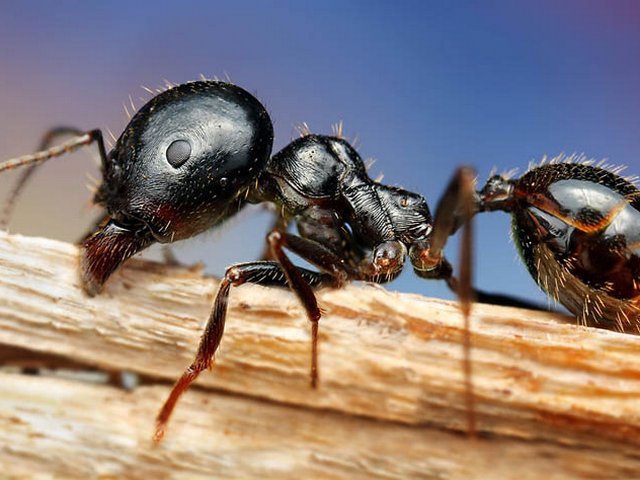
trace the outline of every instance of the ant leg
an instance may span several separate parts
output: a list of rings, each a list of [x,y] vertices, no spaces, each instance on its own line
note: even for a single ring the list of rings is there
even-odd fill
[[[478,210],[478,204],[475,189],[475,172],[469,167],[461,167],[455,173],[437,206],[435,215],[430,248],[428,255],[436,261],[446,262],[442,278],[446,280],[448,285],[458,296],[464,320],[464,329],[463,346],[464,350],[463,367],[465,383],[467,414],[467,426],[469,435],[474,437],[476,433],[476,424],[473,393],[471,353],[470,322],[471,307],[474,300],[474,290],[472,286],[472,218]],[[442,251],[448,239],[461,224],[462,226],[460,253],[459,281],[452,276],[451,267],[443,256]]]
[[[532,310],[545,311],[549,311],[549,308],[543,305],[507,295],[487,292],[477,289],[473,289],[475,298],[478,303],[486,303],[496,305],[514,307]]]
[[[475,189],[475,171],[469,167],[461,167],[456,171],[445,192],[437,205],[429,247],[424,253],[425,264],[438,265],[435,269],[422,275],[426,278],[443,278],[451,290],[458,296],[464,320],[464,329],[463,346],[464,350],[463,365],[465,380],[467,415],[467,428],[470,436],[475,436],[476,424],[473,394],[470,327],[470,314],[472,303],[477,299],[485,302],[529,308],[540,309],[540,307],[532,303],[502,295],[489,294],[473,288],[472,281],[473,250],[472,241],[473,237],[472,224],[472,217],[481,210],[480,205],[481,199]],[[444,257],[442,251],[449,237],[462,226],[460,253],[460,267],[458,279],[452,275],[451,265]]]
[[[320,269],[334,279],[334,286],[340,286],[349,278],[357,278],[357,272],[349,267],[340,257],[318,242],[281,231],[275,230],[268,235],[267,239],[273,254],[281,266],[287,278],[289,286],[293,292],[297,295],[304,307],[312,326],[312,340],[310,382],[312,388],[316,388],[318,381],[318,324],[321,314],[315,295],[310,285],[300,273],[300,269],[294,265],[282,249],[287,248]]]
[[[272,223],[268,231],[271,232],[276,230],[279,231],[286,231],[287,227],[287,222],[284,217],[277,212],[269,210],[273,215]],[[260,260],[276,260],[268,243],[267,243],[264,248],[260,256]]]
[[[203,334],[194,360],[174,385],[169,396],[163,405],[156,419],[156,427],[154,439],[157,443],[163,438],[167,424],[176,404],[180,397],[196,379],[202,371],[211,368],[214,355],[220,343],[223,334],[227,310],[229,294],[231,286],[239,286],[245,283],[286,287],[287,279],[279,263],[274,261],[259,261],[233,265],[228,268],[219,286],[212,310]],[[333,278],[328,275],[300,268],[295,268],[297,273],[307,285],[316,287],[333,283]]]

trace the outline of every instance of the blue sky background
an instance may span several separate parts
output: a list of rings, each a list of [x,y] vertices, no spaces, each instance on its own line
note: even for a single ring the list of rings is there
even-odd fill
[[[230,76],[231,80],[256,94],[270,111],[276,128],[275,150],[289,143],[296,125],[306,121],[317,133],[329,132],[332,123],[344,120],[347,136],[358,136],[361,155],[378,159],[371,173],[385,173],[385,182],[423,193],[433,208],[456,165],[471,164],[485,180],[492,168],[525,170],[529,161],[548,155],[577,152],[629,166],[627,173],[640,175],[640,3],[632,1],[541,1],[532,2],[326,1],[316,4],[296,1],[170,2],[3,1],[0,5],[0,160],[32,151],[41,133],[52,125],[69,124],[85,128],[109,128],[118,134],[127,122],[122,104],[145,94],[140,85],[159,86],[165,78],[178,83],[206,75]],[[23,197],[11,230],[74,240],[96,213],[88,210],[85,172],[96,170],[87,153],[49,163]],[[482,288],[544,301],[509,241],[509,216],[496,213],[477,218],[476,284]],[[204,260],[210,272],[220,274],[229,263],[254,259],[262,247],[268,219],[259,212],[247,212],[221,232],[213,232],[178,248],[177,255],[186,261]],[[439,282],[417,280],[409,270],[390,288],[448,298],[450,292]],[[0,177],[0,190],[7,190],[13,175]],[[455,258],[456,240],[448,251]]]

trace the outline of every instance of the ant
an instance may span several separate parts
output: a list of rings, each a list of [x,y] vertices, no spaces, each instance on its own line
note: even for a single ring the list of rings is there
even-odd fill
[[[194,361],[177,381],[157,418],[155,439],[160,441],[177,400],[202,371],[210,367],[223,333],[230,287],[248,283],[289,287],[301,300],[312,326],[311,385],[317,386],[318,324],[321,315],[312,289],[327,286],[338,287],[350,279],[383,283],[398,276],[408,256],[416,274],[423,278],[443,279],[459,297],[465,322],[465,371],[470,434],[475,430],[472,406],[469,320],[473,300],[524,306],[531,304],[474,290],[471,285],[471,219],[479,212],[499,210],[513,213],[515,238],[529,271],[538,284],[586,324],[624,329],[636,327],[640,232],[640,196],[635,186],[612,171],[584,163],[559,162],[535,167],[517,180],[494,175],[480,192],[475,190],[475,173],[468,167],[458,168],[432,216],[422,195],[372,181],[358,153],[345,139],[306,133],[272,157],[273,126],[264,107],[246,91],[229,83],[205,80],[175,86],[151,99],[136,113],[108,155],[99,129],[80,134],[59,146],[0,164],[0,170],[38,163],[95,142],[101,155],[103,180],[93,199],[106,210],[106,216],[81,243],[81,277],[86,293],[95,296],[112,273],[128,258],[152,244],[185,239],[219,225],[249,203],[271,202],[279,206],[279,225],[266,236],[272,260],[234,264],[225,271]],[[447,239],[462,227],[460,270],[458,279],[442,252]],[[294,266],[284,249],[296,254],[318,268],[318,272]],[[287,233],[286,224],[296,223],[299,235]],[[29,169],[19,181],[23,185]]]
[[[20,166],[29,166],[20,179],[4,212],[8,215],[18,193],[39,163],[95,142],[102,161],[102,182],[94,193],[94,203],[105,208],[106,214],[81,242],[80,275],[85,292],[91,296],[99,293],[107,279],[125,260],[154,243],[168,243],[190,237],[223,223],[247,204],[269,202],[278,206],[281,227],[270,232],[267,240],[272,259],[236,264],[227,269],[221,283],[195,359],[175,384],[157,419],[156,440],[160,439],[177,400],[202,371],[210,367],[223,334],[230,287],[248,283],[290,287],[300,299],[312,324],[311,386],[318,385],[318,324],[321,314],[312,289],[325,286],[338,287],[348,280],[389,281],[399,274],[408,252],[416,242],[429,236],[432,220],[427,203],[421,195],[375,182],[367,176],[365,164],[352,146],[340,136],[313,135],[308,132],[271,157],[273,127],[265,108],[252,95],[235,85],[217,81],[198,81],[173,87],[152,98],[134,115],[111,151],[107,154],[100,129],[83,132],[65,128],[54,130],[42,141],[44,146],[59,134],[74,134],[73,138],[56,147],[0,164],[0,171]],[[284,250],[287,249],[317,267],[319,272],[294,266]],[[285,224],[295,221],[299,235],[288,233]]]

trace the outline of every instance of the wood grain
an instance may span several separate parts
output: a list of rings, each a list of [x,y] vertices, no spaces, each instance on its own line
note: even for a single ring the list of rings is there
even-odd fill
[[[0,437],[0,464],[15,463],[23,474],[48,468],[62,475],[125,475],[135,463],[128,455],[145,460],[133,476],[143,476],[145,472],[244,478],[273,477],[375,478],[370,462],[381,461],[378,478],[454,478],[491,478],[485,473],[496,468],[495,478],[523,478],[524,471],[550,477],[543,465],[553,466],[567,478],[598,478],[606,472],[640,472],[640,380],[640,337],[572,325],[558,315],[476,304],[472,318],[473,378],[480,429],[490,437],[475,441],[445,431],[465,429],[465,419],[461,359],[461,319],[455,304],[364,285],[319,292],[319,302],[325,313],[320,326],[320,388],[316,391],[309,389],[309,326],[295,297],[283,290],[244,286],[232,291],[227,329],[213,371],[200,377],[199,386],[219,392],[188,391],[169,427],[165,443],[153,451],[148,443],[157,411],[171,383],[191,360],[218,283],[198,271],[133,260],[110,280],[103,295],[88,299],[79,288],[76,247],[57,241],[0,234],[0,343],[110,371],[129,370],[166,385],[140,387],[130,394],[107,386],[13,374],[2,377],[0,421],[13,432]],[[237,475],[233,473],[244,454],[262,459]],[[44,460],[47,449],[33,443],[36,437],[58,454],[54,463]],[[77,455],[86,456],[85,467],[65,471]],[[238,425],[242,434],[224,436],[224,425]],[[69,439],[64,430],[71,425],[85,433]],[[319,457],[334,468],[314,470]],[[21,406],[28,405],[34,422],[25,420]],[[512,463],[496,448],[514,452]],[[35,438],[23,422],[38,425]],[[318,438],[305,434],[307,425],[318,431]],[[0,356],[5,363],[11,363],[11,355]],[[100,448],[112,452],[101,458]],[[63,436],[65,448],[55,443]],[[254,441],[265,447],[256,451]],[[249,416],[243,408],[257,411]],[[319,452],[310,460],[309,451]]]
[[[175,418],[172,434],[163,444],[153,445],[150,440],[151,426],[147,416],[162,400],[166,392],[163,387],[141,387],[130,393],[108,386],[86,385],[66,380],[0,374],[0,465],[4,466],[3,476],[44,474],[65,478],[274,478],[291,479],[309,478],[350,479],[508,479],[637,478],[637,459],[615,449],[581,449],[549,443],[520,441],[507,438],[470,440],[464,436],[436,430],[349,416],[333,412],[304,409],[218,393],[195,391],[185,399],[182,411]]]

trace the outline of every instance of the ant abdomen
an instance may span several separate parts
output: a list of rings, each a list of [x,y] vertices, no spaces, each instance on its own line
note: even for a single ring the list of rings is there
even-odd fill
[[[640,192],[631,182],[607,169],[585,163],[566,163],[548,163],[534,168],[515,181],[504,180],[502,186],[510,189],[507,199],[495,197],[514,217],[513,227],[515,240],[531,275],[541,287],[573,313],[582,324],[637,332],[640,318]]]
[[[155,242],[166,243],[194,236],[222,222],[234,214],[243,206],[248,189],[252,187],[268,160],[271,152],[273,137],[272,123],[266,110],[258,100],[241,88],[231,84],[215,81],[200,81],[179,85],[161,93],[145,104],[133,117],[111,151],[103,157],[102,173],[104,178],[95,195],[94,202],[106,210],[108,220],[83,241],[81,260],[83,285],[89,294],[97,293],[107,279],[124,260]]]
[[[134,116],[118,140],[103,166],[103,181],[96,194],[95,203],[103,205],[113,220],[123,219],[127,223],[143,223],[156,240],[164,243],[193,236],[224,220],[238,197],[253,184],[269,158],[273,139],[272,123],[266,110],[258,100],[241,88],[228,83],[213,81],[200,81],[179,85],[158,95],[144,105]]]

